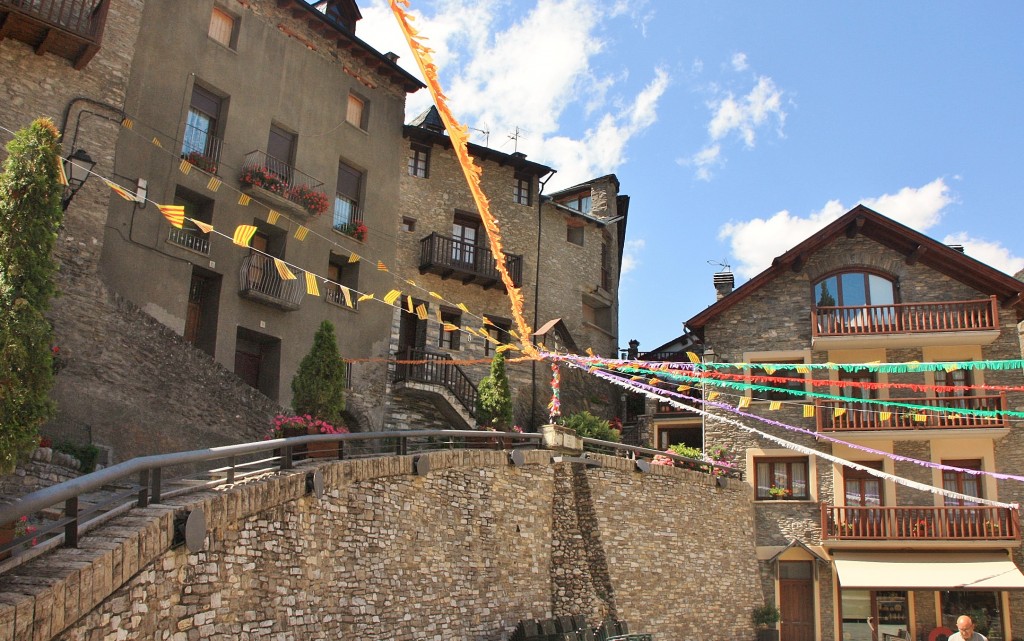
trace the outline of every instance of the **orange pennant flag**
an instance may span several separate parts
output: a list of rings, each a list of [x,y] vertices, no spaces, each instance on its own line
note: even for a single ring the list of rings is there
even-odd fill
[[[425,304],[421,304],[416,307],[416,311],[417,317],[421,320],[428,320],[429,316]]]
[[[184,206],[180,205],[158,205],[157,206],[159,210],[173,227],[180,229],[182,229],[185,216]]]
[[[214,230],[213,226],[207,223],[198,220],[193,218],[188,219],[199,229],[204,233],[208,234]]]
[[[110,181],[103,177],[102,179],[104,183],[124,199],[130,202],[139,202],[138,198],[119,185]]]
[[[377,270],[385,272],[389,271],[387,267],[384,263],[383,261],[378,261],[377,264]]]
[[[234,243],[239,246],[248,247],[257,230],[256,226],[250,225],[241,225],[237,226],[232,238]]]

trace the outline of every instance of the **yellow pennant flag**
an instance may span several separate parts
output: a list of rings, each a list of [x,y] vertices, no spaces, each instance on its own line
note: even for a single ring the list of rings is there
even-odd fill
[[[802,374],[806,374],[809,372],[809,368],[805,365],[798,365],[796,368],[796,372]]]
[[[640,381],[644,380],[642,376],[637,375],[631,377],[631,381]]]
[[[457,331],[459,330],[459,327],[451,323],[444,323],[443,326],[444,331],[448,332]]]
[[[414,280],[410,279],[405,279],[407,283],[414,287],[417,287],[417,285]]]
[[[109,187],[116,193],[124,199],[131,202],[139,202],[138,198],[119,185],[110,181],[105,178],[101,178],[108,187]]]
[[[274,257],[273,261],[280,277],[284,280],[296,280],[297,278],[283,261]],[[307,279],[309,275],[307,272]]]
[[[887,422],[892,418],[892,413],[888,411],[882,411],[884,412],[879,412],[878,417],[881,422]]]
[[[840,407],[835,409],[834,413],[834,417],[838,418],[843,416],[847,412],[846,408],[845,408]]]
[[[238,200],[238,204],[242,206],[248,206],[251,201],[251,197],[246,194],[241,194]]]
[[[414,311],[413,299],[412,299],[411,295],[407,295],[407,310],[409,313],[413,313]]]
[[[159,210],[173,227],[180,229],[183,228],[185,209],[182,205],[158,205],[157,206]]]
[[[208,234],[213,231],[214,227],[210,224],[197,220],[193,218],[188,219],[199,229],[204,233]]]
[[[781,401],[771,401],[770,405],[769,406],[769,410],[774,411],[781,409]]]
[[[443,297],[439,294],[435,292],[431,291],[430,290],[429,295],[437,299],[442,300],[443,300]]]
[[[387,267],[384,263],[383,261],[378,261],[377,264],[377,270],[385,272],[389,271]]]
[[[917,422],[922,423],[927,421],[927,415],[921,413],[917,413],[913,415],[913,418],[916,423]]]
[[[221,186],[222,182],[219,178],[215,177],[210,177],[212,178],[208,181],[207,188],[213,192],[217,192]]]
[[[810,418],[815,416],[816,409],[814,405],[803,405],[803,418]]]
[[[720,393],[716,391],[713,391],[708,394],[708,399],[709,401],[713,401],[717,399],[720,395]]]
[[[351,263],[356,263],[360,260],[360,256],[357,254],[353,253],[349,255],[348,262]]]
[[[157,137],[153,137],[152,141],[151,141],[153,145],[162,148],[162,144],[160,141]]]
[[[179,169],[182,174],[187,175],[191,172],[193,166],[188,160],[182,159],[179,165]]]
[[[429,316],[428,312],[425,305],[421,303],[415,310],[418,318],[421,320],[428,320]]]
[[[364,293],[357,298],[357,302],[361,302],[374,299],[374,294],[372,293]]]
[[[252,225],[239,225],[234,232],[232,240],[233,239],[234,244],[245,247],[247,247],[258,229]]]
[[[68,186],[69,184],[64,167],[64,163],[63,159],[58,156],[56,159],[56,161],[58,172],[58,176],[57,176],[59,184],[63,186]]]
[[[959,369],[958,365],[953,363],[948,363],[944,368],[944,370],[948,373],[950,373]]]
[[[303,241],[307,236],[309,232],[308,228],[300,225],[296,230],[294,236],[295,240]]]
[[[772,366],[768,365],[762,365],[763,369],[766,375],[773,375],[776,370],[776,368]]]
[[[501,353],[510,350],[518,350],[515,346],[508,344],[504,344],[497,347],[495,351],[498,353]]]
[[[457,303],[456,306],[458,308],[464,312],[469,313],[469,310],[464,303]]]
[[[353,308],[353,303],[350,291],[348,287],[339,284],[339,288],[342,294],[346,307]]]
[[[691,389],[691,386],[687,385],[680,385],[677,387],[677,391],[685,393]]]
[[[959,414],[950,414],[946,417],[952,420],[960,420],[963,416]]]
[[[699,364],[700,360],[699,356],[695,353],[691,351],[686,352],[687,357],[692,364]]]
[[[494,324],[486,315],[482,315],[482,322],[486,325],[490,325],[494,326]]]
[[[400,290],[393,289],[386,294],[383,299],[384,302],[389,305],[393,305],[398,298],[401,294]]]
[[[134,121],[130,118],[125,117],[122,121],[121,124],[124,128],[129,129],[133,129],[134,125]]]
[[[270,224],[276,225],[280,217],[280,213],[273,209],[269,209],[266,220]]]
[[[319,291],[316,280],[316,274],[309,272],[305,273],[306,284],[307,294],[314,296],[319,296]]]
[[[751,403],[751,397],[744,396],[739,399],[738,407],[741,409],[748,408]]]
[[[592,347],[588,347],[584,350],[587,354],[587,355],[592,357],[595,356],[594,352]]]

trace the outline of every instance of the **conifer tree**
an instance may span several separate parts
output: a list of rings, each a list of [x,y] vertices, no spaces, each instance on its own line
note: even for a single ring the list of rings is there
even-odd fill
[[[344,390],[346,375],[346,367],[340,356],[337,345],[334,326],[331,322],[324,320],[315,335],[312,347],[300,364],[291,384],[293,394],[292,407],[298,415],[308,414],[340,427],[345,406]]]
[[[52,256],[63,214],[61,203],[62,188],[58,180],[60,156],[59,132],[49,119],[38,119],[28,127],[18,132],[7,146],[8,155],[0,175],[0,473],[11,472],[20,456],[30,451],[38,442],[38,428],[53,415],[54,405],[49,395],[53,382],[52,353],[52,329],[44,314],[56,292],[54,277],[57,267]]]
[[[476,407],[476,418],[478,425],[489,426],[506,431],[511,427],[513,416],[513,409],[510,389],[505,367],[505,359],[503,351],[496,351],[491,363],[490,374],[479,382]]]

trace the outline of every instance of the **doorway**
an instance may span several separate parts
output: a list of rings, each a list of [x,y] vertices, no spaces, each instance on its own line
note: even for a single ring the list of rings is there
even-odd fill
[[[813,570],[813,561],[779,561],[779,587],[781,619],[781,628],[780,641],[815,641],[815,604]]]

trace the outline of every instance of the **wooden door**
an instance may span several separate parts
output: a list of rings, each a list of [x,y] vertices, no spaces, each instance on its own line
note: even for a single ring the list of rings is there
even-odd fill
[[[193,345],[197,343],[201,317],[201,312],[204,290],[206,286],[206,279],[200,276],[193,274],[191,279],[184,335],[184,339],[189,343]]]
[[[779,578],[781,625],[780,641],[815,641],[815,612],[813,570],[812,561],[786,561],[779,563]]]

